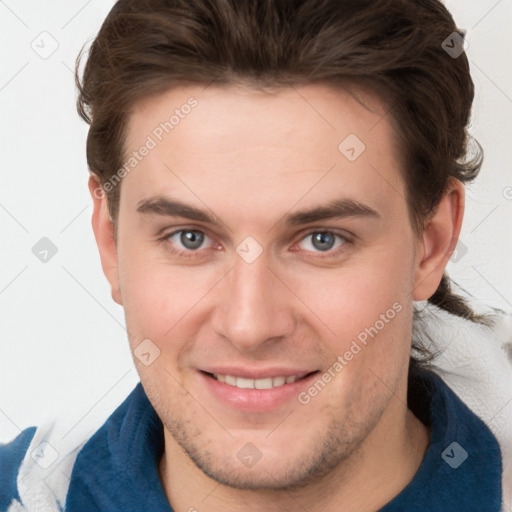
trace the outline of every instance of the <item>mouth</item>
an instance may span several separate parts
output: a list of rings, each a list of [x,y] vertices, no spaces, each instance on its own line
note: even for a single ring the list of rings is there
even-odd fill
[[[299,393],[312,384],[320,370],[307,372],[300,370],[283,370],[265,371],[263,375],[259,372],[238,371],[244,375],[233,375],[234,371],[227,368],[224,370],[219,368],[214,371],[199,370],[198,374],[209,396],[222,407],[227,407],[232,410],[257,413],[270,413],[283,407],[297,402]]]
[[[249,389],[266,390],[279,387],[299,381],[319,372],[318,370],[312,372],[286,376],[277,376],[254,379],[224,374],[219,374],[207,372],[202,372],[221,383],[242,389]]]

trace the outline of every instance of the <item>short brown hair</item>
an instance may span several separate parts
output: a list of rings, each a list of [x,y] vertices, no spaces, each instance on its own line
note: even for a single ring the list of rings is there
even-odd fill
[[[124,141],[130,109],[141,99],[185,84],[245,84],[262,89],[322,82],[342,87],[367,87],[384,102],[398,137],[409,210],[413,226],[420,231],[425,219],[436,206],[451,179],[467,182],[475,178],[482,164],[482,150],[475,140],[473,157],[468,159],[468,149],[472,140],[467,130],[474,93],[468,61],[464,52],[455,58],[443,49],[442,43],[452,36],[450,47],[464,36],[448,11],[439,0],[118,0],[108,15],[90,48],[82,79],[78,71],[83,49],[77,60],[78,113],[90,126],[87,141],[87,159],[90,170],[105,184],[123,164]],[[430,302],[452,313],[472,319],[478,319],[462,299],[451,292],[446,274]],[[121,184],[107,193],[111,217],[116,224]]]

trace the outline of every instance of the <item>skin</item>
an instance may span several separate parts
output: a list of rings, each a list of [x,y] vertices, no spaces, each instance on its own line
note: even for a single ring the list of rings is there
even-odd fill
[[[373,511],[385,505],[413,479],[428,446],[429,431],[406,406],[407,370],[410,355],[413,301],[424,300],[434,294],[461,228],[464,198],[462,185],[454,180],[420,235],[411,226],[391,125],[379,100],[365,95],[365,107],[346,92],[324,85],[310,85],[264,93],[240,86],[180,87],[137,103],[130,116],[126,153],[138,149],[157,126],[192,95],[199,103],[122,181],[116,241],[105,198],[95,192],[99,181],[91,174],[89,185],[94,204],[93,225],[103,267],[115,301],[124,307],[131,350],[148,338],[160,349],[160,356],[148,367],[133,357],[145,391],[164,425],[165,449],[159,468],[162,485],[174,510],[250,511],[333,510]],[[294,399],[266,413],[239,410],[213,398],[197,370],[213,363],[255,368],[282,366],[327,372],[361,332],[372,325],[397,302],[402,308],[307,405]],[[339,198],[355,200],[375,210],[379,216],[348,216],[289,226],[283,222],[287,214],[320,206]],[[171,197],[219,217],[219,225],[184,218],[136,212],[140,201],[158,196]],[[364,142],[366,150],[352,163],[337,148],[351,132]],[[179,235],[160,239],[180,229],[200,230],[207,235],[199,249],[191,249],[181,243]],[[254,238],[263,250],[260,256],[249,264],[235,250],[248,235]],[[252,468],[242,464],[236,454],[250,441],[262,456]],[[341,236],[326,252],[313,245],[312,234],[327,231]],[[189,255],[171,253],[172,247]]]

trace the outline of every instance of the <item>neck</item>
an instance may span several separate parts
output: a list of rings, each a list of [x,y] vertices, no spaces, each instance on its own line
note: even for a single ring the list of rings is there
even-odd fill
[[[429,431],[398,398],[388,408],[375,428],[358,449],[326,477],[320,481],[299,489],[266,490],[258,491],[236,489],[220,484],[203,473],[191,460],[165,429],[165,452],[160,462],[159,471],[161,480],[168,499],[175,512],[199,511],[206,509],[212,512],[237,512],[241,507],[255,512],[264,511],[295,511],[302,508],[312,512],[350,511],[371,512],[380,509],[410,483],[419,468],[429,443]]]

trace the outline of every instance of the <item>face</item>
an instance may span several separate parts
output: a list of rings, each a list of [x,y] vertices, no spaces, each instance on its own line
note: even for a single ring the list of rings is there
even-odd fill
[[[224,484],[247,489],[294,487],[319,478],[359,452],[379,431],[384,436],[398,414],[404,414],[407,367],[410,353],[413,291],[416,279],[418,240],[411,228],[403,184],[393,141],[394,134],[380,102],[365,96],[365,107],[345,92],[318,85],[289,88],[270,94],[239,87],[181,87],[139,103],[131,115],[126,145],[127,159],[137,151],[137,164],[122,178],[115,271],[109,275],[115,299],[124,306],[131,350],[143,343],[145,359],[134,358],[144,389],[166,428],[166,443],[176,443],[204,473]],[[178,108],[171,128],[164,124]]]

